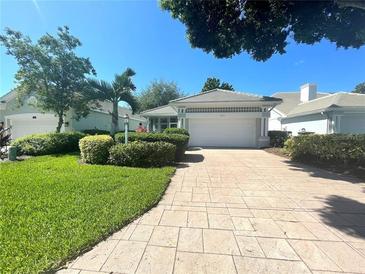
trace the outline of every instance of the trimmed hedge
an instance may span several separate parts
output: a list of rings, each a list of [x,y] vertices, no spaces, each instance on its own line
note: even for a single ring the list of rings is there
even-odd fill
[[[81,139],[79,143],[80,150],[81,154],[81,158],[83,162],[93,164],[106,164],[108,160],[109,154],[109,149],[113,146],[114,142],[111,136],[107,135],[94,135],[92,136],[87,136]]]
[[[83,130],[82,132],[88,135],[110,135],[110,131],[98,129],[86,129],[88,130]],[[129,130],[129,132],[135,132],[135,130]],[[116,133],[122,133],[125,131],[119,131]]]
[[[188,130],[180,128],[166,128],[163,132],[163,133],[168,134],[181,134],[189,136],[191,135],[189,133]]]
[[[88,130],[83,130],[82,132],[88,135],[109,135],[110,133],[110,132],[106,130],[96,129],[86,129]]]
[[[35,134],[22,137],[15,140],[11,145],[17,147],[17,155],[30,155],[34,156],[52,154],[74,152],[79,150],[79,140],[85,136],[85,134],[78,132],[66,132],[62,133]]]
[[[175,155],[176,149],[175,145],[165,142],[131,142],[127,144],[117,144],[110,148],[109,153],[109,163],[115,165],[135,167],[159,167],[168,165],[174,162]]]
[[[292,159],[305,162],[313,162],[322,164],[339,165],[358,165],[365,166],[365,134],[342,134],[320,135],[313,134],[309,135],[296,136],[286,141],[285,147]]]
[[[180,134],[175,134],[155,133],[129,133],[128,138],[130,142],[136,141],[149,142],[165,142],[170,143],[176,146],[176,148],[175,159],[178,160],[182,158],[187,148],[189,140],[189,136],[184,135]],[[124,133],[119,133],[115,135],[115,142],[118,143],[124,143]]]
[[[273,147],[280,147],[280,148],[284,147],[284,144],[286,140],[290,137],[291,133],[291,132],[286,131],[272,130],[273,131],[268,131],[268,135],[270,138],[270,146]]]
[[[308,132],[304,131],[306,132],[298,132],[298,135],[302,136],[303,135],[313,135],[316,133],[314,132]]]

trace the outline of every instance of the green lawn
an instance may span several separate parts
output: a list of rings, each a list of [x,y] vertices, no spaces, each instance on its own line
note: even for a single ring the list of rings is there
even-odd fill
[[[77,255],[83,249],[96,243],[104,237],[126,224],[139,215],[158,201],[166,188],[170,177],[174,171],[174,167],[158,168],[127,168],[111,166],[81,165],[78,162],[79,157],[75,155],[64,155],[60,156],[45,156],[32,158],[21,162],[0,164],[0,273],[32,273],[44,271],[57,267],[67,259]]]

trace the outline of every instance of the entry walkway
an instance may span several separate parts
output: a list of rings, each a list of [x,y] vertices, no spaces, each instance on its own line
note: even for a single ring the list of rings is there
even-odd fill
[[[165,195],[157,207],[78,258],[60,273],[84,274],[99,273],[220,273],[323,273],[344,272],[365,273],[365,184],[349,177],[342,177],[320,169],[310,168],[303,165],[295,165],[283,158],[258,150],[215,150],[205,149],[188,152],[187,162],[178,169]]]

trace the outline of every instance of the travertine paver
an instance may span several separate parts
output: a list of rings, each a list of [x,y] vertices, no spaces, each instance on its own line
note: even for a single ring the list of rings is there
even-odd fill
[[[287,160],[260,150],[239,150],[203,149],[189,152],[191,161],[178,168],[164,196],[159,205],[73,261],[68,264],[68,268],[59,272],[63,274],[129,273],[280,273],[365,273],[365,183],[350,177],[341,176],[319,169],[291,163]]]

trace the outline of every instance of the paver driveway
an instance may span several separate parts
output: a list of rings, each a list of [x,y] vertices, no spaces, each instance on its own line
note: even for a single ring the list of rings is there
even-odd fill
[[[189,151],[188,163],[178,169],[163,199],[158,206],[99,245],[70,264],[68,269],[60,272],[65,273],[154,273],[158,274],[167,273],[289,273],[365,272],[365,184],[351,178],[341,177],[322,170],[309,168],[305,166],[290,164],[287,160],[260,150],[207,150]]]

